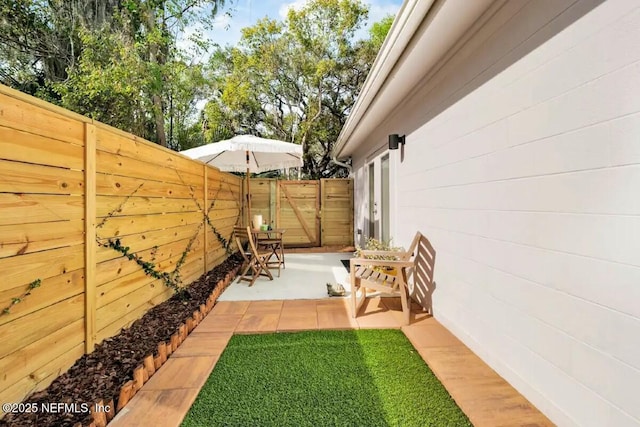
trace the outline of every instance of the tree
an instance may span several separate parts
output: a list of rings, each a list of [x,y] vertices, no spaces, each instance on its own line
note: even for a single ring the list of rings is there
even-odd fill
[[[179,50],[176,43],[178,35],[185,27],[196,20],[207,27],[221,6],[225,6],[225,0],[0,0],[0,82],[60,104],[74,111],[91,116],[121,129],[132,132],[165,146],[180,144],[175,139],[192,133],[186,123],[197,95],[203,96],[207,86],[197,66],[191,67],[184,53]],[[200,38],[199,46],[207,49],[207,44]],[[192,95],[189,100],[186,95],[189,91]]]
[[[219,49],[212,58],[211,67],[224,73],[214,73],[212,79],[216,96],[209,101],[204,113],[208,129],[226,129],[231,133],[250,133],[297,143],[303,146],[305,164],[303,168],[306,177],[316,179],[321,177],[346,175],[346,170],[331,161],[331,151],[381,44],[379,39],[389,28],[382,25],[375,26],[376,36],[365,40],[355,40],[355,34],[367,18],[368,9],[357,0],[312,0],[299,11],[291,9],[284,23],[265,18],[252,27],[243,28],[241,41],[236,48]],[[205,136],[211,141],[225,133],[218,132],[215,136],[211,132]]]
[[[56,97],[49,91],[48,84],[52,82],[62,82],[68,77],[67,70],[75,64],[82,51],[82,45],[78,31],[81,27],[90,28],[98,28],[109,21],[118,3],[118,0],[74,0],[70,1],[58,0],[0,0],[0,82],[26,92],[44,97]]]

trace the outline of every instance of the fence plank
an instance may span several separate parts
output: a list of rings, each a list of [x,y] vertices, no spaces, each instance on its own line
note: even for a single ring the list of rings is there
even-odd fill
[[[2,346],[0,346],[0,358],[12,353],[30,344],[51,334],[61,328],[79,319],[83,319],[84,309],[84,295],[79,295],[49,306],[26,316],[21,317],[11,322],[0,325],[0,336],[2,336]]]
[[[84,221],[80,220],[64,221],[45,223],[2,225],[0,227],[0,258],[8,257],[81,244],[84,242]]]
[[[62,372],[66,372],[84,352],[84,344],[80,343],[47,363],[36,368],[28,375],[7,389],[1,392],[3,402],[19,402],[25,398],[36,390],[41,390],[49,386]],[[0,418],[4,413],[0,412]]]
[[[155,166],[161,168],[168,168],[193,174],[201,174],[202,163],[194,161],[182,156],[175,152],[159,150],[157,145],[136,137],[132,139],[130,135],[116,133],[114,130],[103,127],[99,127],[97,131],[97,149],[103,151],[134,159],[152,159]]]
[[[101,173],[97,173],[97,195],[108,195],[126,197],[134,194],[139,197],[170,197],[174,199],[192,199],[190,187],[188,185],[147,180],[140,178]]]
[[[69,324],[64,326],[39,340],[33,342],[13,353],[10,356],[0,359],[0,372],[4,373],[0,377],[0,390],[6,390],[24,377],[28,377],[31,381],[31,385],[34,386],[43,379],[38,372],[38,368],[42,366],[80,344],[82,345],[84,340],[84,323],[81,318]]]
[[[84,204],[83,197],[78,195],[50,195],[28,194],[0,193],[0,209],[3,213],[0,217],[0,225],[12,225],[16,224],[49,222],[65,220],[75,220],[84,218]]]
[[[84,268],[69,272],[41,280],[40,287],[34,290],[18,304],[11,306],[9,314],[0,315],[0,324],[8,323],[14,320],[61,301],[83,293],[84,291]],[[11,304],[11,299],[23,295],[27,289],[27,285],[21,284],[20,286],[0,291],[0,309],[7,307]]]
[[[204,200],[194,200],[190,198],[186,199],[135,197],[126,198],[115,196],[97,196],[97,210],[96,214],[98,218],[103,218],[111,215],[112,217],[138,215],[144,215],[189,212],[198,212],[204,204]]]
[[[40,135],[55,139],[72,143],[81,146],[84,144],[84,135],[83,122],[62,115],[55,112],[46,110],[23,100],[0,93],[0,126],[4,126],[29,132],[36,135]]]
[[[55,167],[10,161],[0,160],[0,192],[23,193],[56,194],[71,194],[80,195],[84,193],[84,178],[81,171],[66,169]]]
[[[133,177],[148,180],[181,184],[196,188],[201,185],[202,179],[200,175],[169,169],[158,168],[155,164],[138,159],[130,158],[107,152],[97,150],[98,172],[108,174]]]
[[[162,230],[162,229],[175,227],[179,225],[183,226],[186,225],[200,223],[203,218],[202,214],[198,212],[188,212],[186,213],[170,213],[162,215],[140,215],[124,217],[113,217],[104,222],[103,226],[98,228],[97,232],[98,238],[121,237],[146,231]]]
[[[16,129],[0,126],[0,158],[8,160],[32,163],[80,170],[83,168],[82,147],[53,139],[33,134]]]
[[[0,280],[0,291],[2,291],[28,284],[37,279],[44,279],[62,274],[79,269],[84,268],[84,245],[76,245],[69,247],[65,247],[42,252],[31,253],[13,257],[0,259],[0,270],[2,273],[2,280]]]

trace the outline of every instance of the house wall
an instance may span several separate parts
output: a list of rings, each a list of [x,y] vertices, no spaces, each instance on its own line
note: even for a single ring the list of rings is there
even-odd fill
[[[417,230],[428,236],[437,252],[433,314],[557,424],[568,426],[640,426],[640,277],[640,36],[640,3],[633,1],[587,1],[539,0],[506,2],[458,46],[389,119],[372,132],[366,146],[354,154],[356,229],[366,217],[366,156],[385,143],[388,133],[407,133],[405,149],[391,152],[395,187],[394,241],[407,245]]]

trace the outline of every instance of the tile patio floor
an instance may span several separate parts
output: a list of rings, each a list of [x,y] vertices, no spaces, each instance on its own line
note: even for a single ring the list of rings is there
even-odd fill
[[[108,426],[114,427],[149,426],[179,426],[216,363],[233,333],[256,333],[318,329],[385,328],[401,328],[401,311],[399,299],[385,298],[373,298],[368,300],[357,319],[351,319],[348,299],[266,301],[220,301],[178,349],[114,419]],[[552,423],[436,320],[414,306],[411,325],[402,327],[403,331],[475,426],[495,427],[500,426],[552,426]]]

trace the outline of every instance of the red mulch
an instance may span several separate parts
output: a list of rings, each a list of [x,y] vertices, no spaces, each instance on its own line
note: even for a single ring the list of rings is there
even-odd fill
[[[190,285],[186,295],[179,299],[177,295],[151,309],[140,319],[116,336],[105,340],[97,346],[94,352],[83,356],[65,373],[60,376],[46,389],[30,396],[23,403],[38,405],[54,403],[63,403],[78,404],[76,413],[67,412],[57,413],[47,412],[8,414],[0,421],[0,426],[18,427],[23,426],[54,426],[59,427],[91,424],[92,418],[89,412],[83,412],[82,402],[89,405],[102,400],[106,403],[112,399],[116,405],[120,390],[125,383],[132,379],[133,370],[142,363],[145,356],[157,353],[158,342],[167,342],[185,320],[206,301],[220,280],[235,267],[239,265],[242,259],[239,254],[235,254]]]

